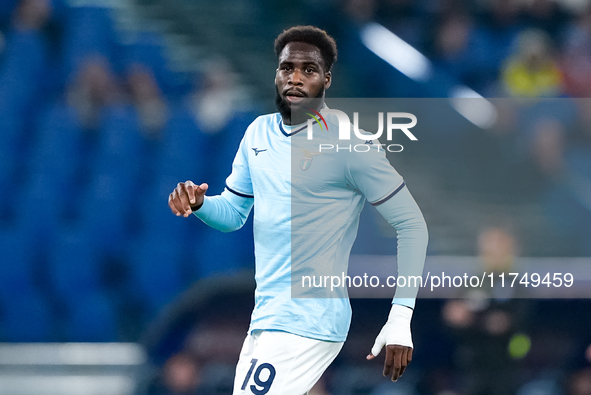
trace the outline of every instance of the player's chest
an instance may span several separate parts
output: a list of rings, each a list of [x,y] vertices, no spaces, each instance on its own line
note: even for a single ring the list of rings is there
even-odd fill
[[[312,191],[345,186],[343,155],[336,155],[332,152],[322,152],[318,143],[286,138],[265,140],[252,140],[249,147],[249,163],[251,178],[255,187],[259,186],[266,190],[272,190],[288,192],[294,187],[307,189]]]

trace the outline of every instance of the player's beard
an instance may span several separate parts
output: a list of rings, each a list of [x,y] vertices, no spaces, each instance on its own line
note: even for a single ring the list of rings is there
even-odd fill
[[[296,125],[305,122],[309,117],[306,113],[310,111],[306,108],[311,108],[318,111],[322,108],[324,93],[325,90],[323,85],[317,95],[313,98],[308,98],[299,105],[298,106],[290,107],[286,99],[283,98],[279,92],[279,91],[276,85],[276,92],[275,105],[283,120],[283,123],[287,125]]]

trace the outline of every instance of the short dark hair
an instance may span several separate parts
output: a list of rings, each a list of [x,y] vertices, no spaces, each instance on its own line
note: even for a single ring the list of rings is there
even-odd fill
[[[332,65],[337,61],[337,49],[335,39],[326,33],[327,32],[315,26],[294,26],[282,32],[275,40],[274,47],[276,55],[279,56],[281,52],[288,43],[293,42],[304,42],[318,47],[324,62],[325,71],[331,71]]]

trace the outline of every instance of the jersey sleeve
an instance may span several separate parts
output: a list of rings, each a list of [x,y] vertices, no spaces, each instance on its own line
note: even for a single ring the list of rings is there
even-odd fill
[[[254,203],[254,199],[241,197],[234,194],[225,189],[221,195],[211,196],[205,196],[203,205],[193,213],[206,224],[215,229],[225,232],[230,232],[240,229],[245,223],[252,208]]]
[[[422,277],[428,241],[428,230],[423,216],[420,209],[408,190],[405,186],[400,192],[384,203],[376,207],[379,213],[396,229],[398,242],[397,254],[398,270],[398,277],[405,277],[407,286],[403,287],[397,287],[393,303],[413,308],[421,281],[417,281]]]
[[[352,152],[347,164],[346,177],[348,183],[362,193],[366,198],[397,231],[398,245],[398,276],[402,276],[408,279],[418,279],[422,274],[425,259],[428,236],[427,228],[422,213],[406,187],[403,179],[387,160],[384,150],[376,144],[368,144],[371,148],[366,152]],[[413,308],[418,290],[418,286],[397,288],[393,303]]]
[[[345,171],[346,183],[361,192],[372,205],[377,206],[387,201],[397,194],[404,186],[404,180],[400,175],[392,166],[387,159],[384,150],[379,145],[366,143],[369,149],[363,152],[350,152]]]
[[[239,147],[232,165],[232,171],[226,180],[226,187],[228,191],[238,196],[246,198],[253,198],[254,196],[250,172],[248,156],[248,146],[247,142],[253,128],[255,121],[247,128],[244,136],[241,141]]]

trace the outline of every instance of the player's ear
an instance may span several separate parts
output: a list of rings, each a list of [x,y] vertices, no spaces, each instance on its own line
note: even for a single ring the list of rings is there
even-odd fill
[[[331,83],[331,79],[332,75],[330,71],[327,71],[325,74],[324,89],[328,89],[330,87]]]

